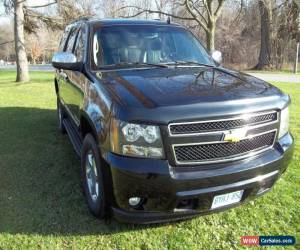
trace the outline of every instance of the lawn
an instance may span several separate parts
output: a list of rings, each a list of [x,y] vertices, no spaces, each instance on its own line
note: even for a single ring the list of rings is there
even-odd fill
[[[79,162],[67,137],[58,133],[56,119],[56,99],[54,90],[52,73],[31,72],[31,83],[20,84],[14,83],[14,72],[0,71],[0,232],[0,249],[34,249],[38,248],[47,249],[132,249],[233,249],[240,248],[240,235],[295,235],[299,242],[300,238],[300,130],[298,119],[300,115],[300,84],[290,84],[276,83],[275,85],[291,95],[293,102],[291,109],[291,129],[296,140],[295,156],[287,171],[271,192],[262,197],[237,208],[232,209],[222,213],[205,216],[177,223],[143,226],[120,224],[114,220],[100,221],[91,216],[86,207],[81,189],[80,180]],[[300,249],[298,242],[296,248]]]

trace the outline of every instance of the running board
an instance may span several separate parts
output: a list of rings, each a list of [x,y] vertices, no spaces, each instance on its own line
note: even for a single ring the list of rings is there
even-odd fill
[[[78,157],[82,156],[81,155],[82,141],[79,135],[79,134],[74,126],[73,126],[68,118],[66,118],[63,120],[63,124],[66,130],[71,142]]]

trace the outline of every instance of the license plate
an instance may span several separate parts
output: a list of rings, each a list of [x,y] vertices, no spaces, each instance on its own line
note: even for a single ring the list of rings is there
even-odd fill
[[[245,190],[241,190],[237,191],[225,194],[215,196],[212,204],[211,209],[213,209],[225,206],[236,203],[240,202],[241,198],[242,198],[243,192]]]

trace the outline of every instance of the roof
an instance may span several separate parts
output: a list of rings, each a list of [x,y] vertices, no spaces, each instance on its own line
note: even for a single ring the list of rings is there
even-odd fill
[[[138,19],[130,19],[126,18],[120,19],[92,19],[94,18],[90,19],[82,20],[84,21],[91,24],[100,24],[104,26],[117,25],[171,25],[180,26],[179,24],[173,23],[168,24],[167,21],[157,20]]]

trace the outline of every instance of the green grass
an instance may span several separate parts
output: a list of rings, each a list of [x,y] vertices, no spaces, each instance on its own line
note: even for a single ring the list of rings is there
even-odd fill
[[[87,209],[81,189],[80,181],[79,162],[67,137],[58,133],[56,119],[56,100],[52,80],[54,74],[37,72],[31,73],[31,83],[19,84],[14,82],[14,72],[0,71],[0,210],[0,249],[34,249],[38,248],[47,249],[121,249],[233,249],[240,248],[239,242],[242,235],[294,235],[300,241],[300,221],[299,217],[300,205],[300,128],[298,120],[300,116],[300,84],[275,84],[280,88],[291,95],[293,102],[291,109],[291,128],[296,140],[295,156],[287,171],[275,186],[273,190],[264,196],[241,206],[222,213],[201,217],[178,223],[165,224],[148,226],[141,226],[120,224],[114,220],[100,221],[91,216]],[[300,248],[299,242],[296,248]]]

